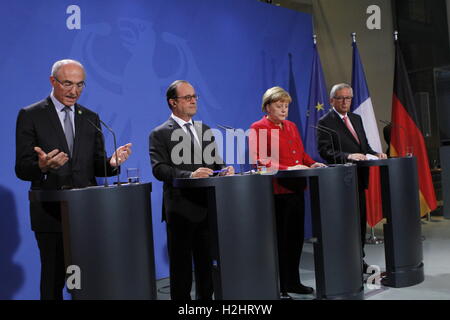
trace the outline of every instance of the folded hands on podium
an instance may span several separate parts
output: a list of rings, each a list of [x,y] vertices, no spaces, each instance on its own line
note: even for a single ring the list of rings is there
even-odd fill
[[[214,175],[214,171],[211,169],[202,167],[191,173],[191,178],[206,178],[210,177]],[[229,166],[225,168],[220,171],[219,176],[230,176],[234,175],[235,171],[233,166]]]

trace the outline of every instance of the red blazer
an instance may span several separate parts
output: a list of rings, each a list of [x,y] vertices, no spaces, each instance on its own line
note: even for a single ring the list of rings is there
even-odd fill
[[[299,164],[303,165],[310,166],[316,162],[305,152],[301,138],[296,125],[292,122],[288,120],[283,120],[283,129],[276,125],[264,116],[261,120],[254,122],[251,126],[252,131],[249,137],[250,150],[252,158],[260,165],[265,165],[266,167],[281,170],[285,170],[289,167],[294,166]],[[279,155],[277,159],[272,159],[269,161],[265,158],[266,154],[270,158],[272,147],[276,149],[277,145],[272,146],[272,130],[278,130],[278,139],[275,139],[274,143],[278,144]],[[294,191],[283,185],[274,178],[274,194],[294,193]],[[258,142],[264,128],[267,132],[267,146],[259,148]]]

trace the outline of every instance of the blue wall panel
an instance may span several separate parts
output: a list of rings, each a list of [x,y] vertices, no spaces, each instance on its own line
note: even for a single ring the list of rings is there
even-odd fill
[[[148,152],[148,136],[151,130],[169,117],[170,112],[165,101],[165,89],[175,79],[186,79],[192,83],[200,96],[197,120],[201,120],[213,127],[220,124],[246,129],[261,117],[260,104],[262,95],[267,88],[277,85],[294,90],[298,98],[300,121],[304,121],[312,55],[311,35],[312,31],[311,16],[251,0],[134,0],[84,1],[48,0],[36,1],[16,0],[0,3],[0,92],[1,117],[0,136],[2,149],[0,191],[0,299],[36,299],[39,295],[39,255],[34,236],[30,229],[27,193],[29,183],[16,179],[14,171],[15,145],[15,122],[19,109],[45,97],[50,93],[49,74],[54,61],[65,58],[77,59],[83,63],[87,72],[87,86],[79,102],[98,113],[102,119],[116,130],[119,144],[133,142],[133,154],[124,167],[139,167],[142,181],[153,181],[152,203],[157,270],[157,278],[167,277],[168,273],[165,227],[160,221],[162,185],[151,176]],[[66,23],[72,14],[65,12],[70,5],[77,5],[81,11],[81,29],[69,30]],[[112,140],[108,135],[106,141],[109,155],[113,151]]]

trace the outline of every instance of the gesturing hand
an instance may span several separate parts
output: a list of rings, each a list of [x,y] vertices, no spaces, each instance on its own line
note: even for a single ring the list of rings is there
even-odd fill
[[[38,154],[38,165],[42,172],[46,172],[50,169],[58,169],[66,163],[69,159],[68,155],[67,154],[56,149],[53,150],[47,154],[39,147],[34,147],[34,151]]]
[[[119,166],[125,162],[131,154],[132,153],[131,148],[132,144],[128,143],[127,145],[121,146],[115,151],[110,160],[110,166],[115,167]],[[116,156],[117,154],[117,158],[118,164],[116,161]]]

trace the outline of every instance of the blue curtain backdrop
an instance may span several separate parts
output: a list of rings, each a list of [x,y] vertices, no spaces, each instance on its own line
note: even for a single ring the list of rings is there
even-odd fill
[[[165,227],[161,222],[162,185],[152,177],[148,153],[148,135],[153,128],[167,119],[170,113],[165,101],[165,89],[175,79],[187,79],[194,85],[200,96],[197,120],[201,120],[213,127],[219,124],[246,129],[262,116],[260,106],[262,95],[267,88],[278,85],[290,90],[298,100],[297,120],[304,124],[311,68],[312,50],[310,43],[312,31],[311,16],[252,0],[132,0],[85,1],[75,0],[45,0],[37,1],[15,0],[0,3],[0,96],[1,116],[0,135],[2,150],[0,192],[0,299],[35,299],[39,297],[39,253],[30,225],[27,194],[29,183],[17,179],[14,172],[15,148],[15,123],[19,109],[44,98],[50,93],[49,74],[54,61],[65,58],[77,59],[84,64],[87,72],[87,86],[79,102],[98,113],[102,119],[116,130],[119,144],[133,142],[133,154],[124,167],[136,167],[140,169],[141,180],[153,182],[152,202],[157,278],[168,276]],[[81,29],[68,29],[67,20],[71,21],[72,11],[66,12],[71,4],[80,7]],[[106,133],[108,155],[113,151],[112,140]]]

